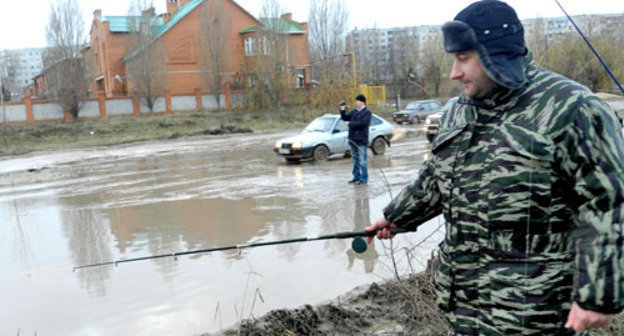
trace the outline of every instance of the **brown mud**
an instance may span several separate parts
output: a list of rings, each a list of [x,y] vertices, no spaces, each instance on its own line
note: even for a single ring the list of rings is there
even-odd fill
[[[321,336],[327,335],[338,336],[393,336],[407,335],[432,336],[445,335],[448,327],[441,312],[435,306],[429,272],[423,272],[401,280],[395,280],[358,287],[346,294],[326,303],[315,306],[305,305],[295,309],[284,309],[274,310],[259,318],[246,320],[231,328],[213,335],[218,336],[291,336],[298,335]]]

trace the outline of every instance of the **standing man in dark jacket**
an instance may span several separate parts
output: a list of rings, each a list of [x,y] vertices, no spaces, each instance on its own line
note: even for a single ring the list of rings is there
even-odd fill
[[[438,262],[433,280],[438,305],[445,313],[451,327],[449,335],[500,336],[560,336],[587,335],[586,330],[609,325],[612,315],[624,310],[624,142],[615,112],[585,87],[564,77],[534,65],[525,47],[524,29],[514,10],[502,1],[482,0],[470,5],[442,27],[445,51],[453,55],[454,61],[450,78],[461,82],[464,90],[458,101],[441,119],[439,132],[431,147],[432,157],[425,162],[416,181],[404,189],[384,210],[384,216],[367,230],[379,230],[378,238],[391,238],[391,233],[383,228],[397,226],[414,230],[429,219],[442,214],[446,222],[445,239],[440,245]]]
[[[348,113],[346,113],[344,101],[340,103],[340,111],[341,117],[347,124],[349,129],[348,138],[349,143],[354,166],[353,169],[353,179],[348,183],[362,184],[366,184],[368,179],[367,158],[367,149],[369,134],[369,128],[371,117],[371,111],[365,106],[366,100],[364,95],[360,94],[355,97],[355,109]]]

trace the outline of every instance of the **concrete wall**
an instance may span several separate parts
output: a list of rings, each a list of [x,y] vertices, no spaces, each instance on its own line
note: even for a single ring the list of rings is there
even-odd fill
[[[4,107],[4,111],[0,109],[0,121],[13,122],[24,122],[27,120],[26,113],[25,105],[8,105]]]
[[[53,103],[44,103],[40,104],[33,104],[33,116],[35,121],[55,120],[64,119],[65,117],[63,109],[59,104]]]
[[[96,118],[100,116],[99,106],[99,102],[97,101],[88,101],[83,103],[79,112],[79,117],[83,118]]]
[[[231,106],[234,107],[239,107],[243,106],[243,102],[245,97],[245,93],[232,93],[231,96]]]
[[[197,109],[196,97],[194,96],[175,96],[171,98],[172,110],[175,111],[192,111]]]
[[[202,105],[203,109],[207,110],[211,109],[215,109],[218,107],[217,102],[216,95],[203,95],[202,98]],[[226,98],[224,94],[220,95],[220,99],[219,103],[221,108],[225,108],[226,106]]]
[[[168,110],[167,97],[158,97],[155,102],[154,111],[150,111],[148,107],[139,98],[139,111],[135,111],[135,102],[133,98],[123,98],[105,99],[103,102],[105,110],[100,111],[100,100],[90,100],[83,103],[79,113],[79,119],[96,119],[114,116],[131,116],[141,114],[151,114],[172,113],[184,111],[193,111],[197,109],[197,95],[185,95],[183,96],[170,96],[170,105]],[[5,114],[0,108],[0,123],[24,123],[66,120],[66,116],[61,105],[54,102],[44,101],[32,101],[28,96],[23,103],[7,103],[4,108]],[[217,100],[215,95],[201,95],[203,110],[217,109]],[[235,92],[230,94],[231,107],[241,107],[245,96],[244,92]],[[220,94],[220,101],[221,108],[228,108],[226,94]],[[32,116],[30,113],[32,106]]]
[[[153,113],[159,113],[166,112],[166,105],[165,98],[163,97],[156,97],[155,102],[153,107],[153,111],[150,111],[149,106],[145,105],[143,100],[139,98],[140,104],[140,112],[148,114]]]
[[[133,100],[128,98],[129,99],[114,99],[105,101],[106,110],[106,114],[111,116],[130,115],[134,115],[134,107]]]

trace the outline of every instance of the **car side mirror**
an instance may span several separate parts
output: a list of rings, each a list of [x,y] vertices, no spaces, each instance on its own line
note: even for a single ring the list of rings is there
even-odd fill
[[[337,133],[342,132],[338,129],[333,129],[332,133]]]

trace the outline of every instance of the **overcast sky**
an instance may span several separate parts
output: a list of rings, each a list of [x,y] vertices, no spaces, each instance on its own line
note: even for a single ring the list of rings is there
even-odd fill
[[[457,12],[474,1],[468,0],[345,0],[350,11],[350,24],[352,28],[378,27],[383,28],[418,25],[441,24],[453,18]],[[46,46],[45,29],[48,19],[50,0],[1,0],[10,3],[0,14],[0,49],[13,49]],[[571,15],[606,13],[624,14],[624,0],[559,0]],[[521,19],[540,17],[558,17],[563,15],[554,0],[507,0],[509,4],[516,9]],[[92,14],[95,9],[102,9],[104,15],[126,15],[131,0],[78,0],[84,13],[85,29],[87,33],[92,19]],[[285,10],[293,13],[293,19],[299,21],[307,21],[309,0],[280,0]],[[256,17],[261,9],[262,0],[236,0],[239,4]],[[167,0],[153,0],[158,14],[164,12]]]

